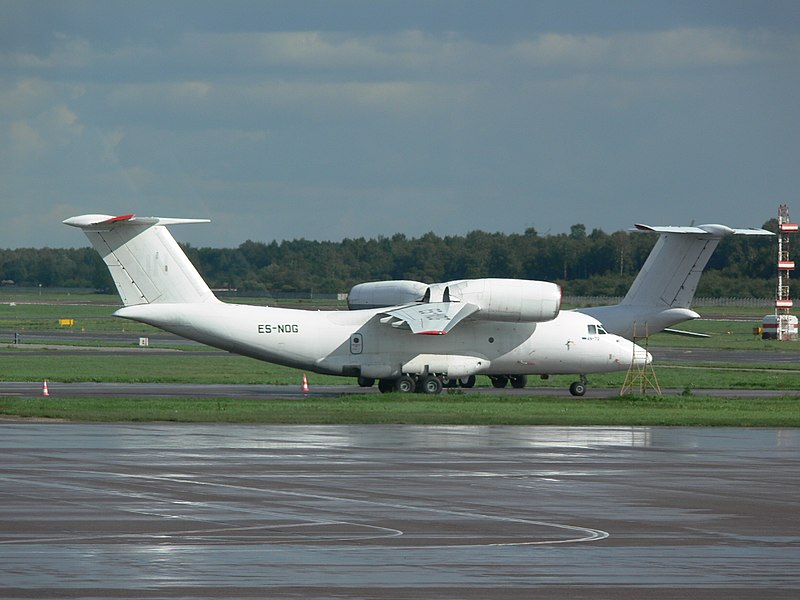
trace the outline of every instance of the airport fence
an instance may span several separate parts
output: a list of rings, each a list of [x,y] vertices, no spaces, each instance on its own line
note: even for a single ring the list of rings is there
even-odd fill
[[[213,289],[216,296],[223,298],[262,298],[274,300],[289,300],[346,301],[348,293],[320,293],[311,291],[289,292],[249,291],[220,289]],[[774,298],[732,297],[696,297],[693,302],[693,306],[742,307],[774,307]],[[6,293],[24,293],[35,295],[43,293],[76,294],[107,293],[116,297],[116,292],[109,290],[98,290],[90,288],[42,287],[27,287],[12,285],[0,286],[0,298]],[[623,296],[591,295],[580,296],[576,295],[566,295],[562,298],[564,306],[584,307],[610,305],[616,304],[622,301]]]
[[[774,307],[774,299],[770,298],[734,297],[696,297],[692,303],[693,306],[726,307]],[[620,296],[577,296],[565,295],[562,300],[563,304],[568,306],[583,307],[612,305],[620,303],[624,297]]]

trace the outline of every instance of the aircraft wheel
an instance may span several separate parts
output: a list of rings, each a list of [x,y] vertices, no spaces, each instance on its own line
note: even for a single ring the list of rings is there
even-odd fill
[[[416,387],[416,381],[411,376],[407,375],[403,375],[396,380],[395,385],[395,390],[401,393],[410,393],[415,391]]]
[[[463,388],[473,388],[476,382],[476,376],[472,375],[465,378],[458,378],[458,385]]]
[[[422,379],[421,385],[421,389],[424,393],[429,394],[439,394],[442,390],[443,385],[442,380],[438,377],[434,375],[428,375]]]
[[[396,383],[394,379],[380,379],[378,385],[379,391],[382,393],[386,393],[394,391],[396,386]]]
[[[493,387],[500,389],[505,388],[508,382],[508,377],[503,375],[499,376],[489,376]]]
[[[358,385],[361,387],[368,388],[373,386],[376,379],[372,378],[362,377],[358,377]]]
[[[527,383],[527,376],[523,375],[515,375],[510,377],[510,381],[513,388],[517,389],[521,389],[526,387]]]
[[[574,396],[583,396],[586,391],[586,385],[580,381],[576,381],[571,384],[569,388],[570,393]]]

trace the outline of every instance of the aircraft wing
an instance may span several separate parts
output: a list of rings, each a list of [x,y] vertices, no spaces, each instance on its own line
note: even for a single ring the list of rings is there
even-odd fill
[[[384,312],[386,316],[382,318],[381,322],[397,328],[408,326],[414,334],[437,335],[442,335],[447,333],[461,321],[479,310],[478,306],[470,303],[454,302],[435,302],[404,305]]]

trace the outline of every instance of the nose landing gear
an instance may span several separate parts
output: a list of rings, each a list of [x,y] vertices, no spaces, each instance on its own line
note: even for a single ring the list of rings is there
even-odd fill
[[[585,375],[581,375],[580,380],[572,383],[569,388],[570,393],[574,396],[578,397],[582,396],[586,393],[587,385],[587,380]]]

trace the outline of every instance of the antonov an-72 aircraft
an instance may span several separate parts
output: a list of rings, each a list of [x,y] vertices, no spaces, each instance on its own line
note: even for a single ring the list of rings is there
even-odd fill
[[[420,296],[409,295],[405,282],[378,282],[354,287],[351,301],[358,305],[368,295],[379,306],[347,311],[312,311],[230,304],[218,300],[168,231],[167,225],[205,222],[209,220],[89,214],[66,219],[64,223],[83,230],[108,267],[124,305],[114,315],[142,322],[202,343],[261,360],[320,373],[356,377],[361,385],[371,385],[378,378],[380,391],[439,393],[445,381],[472,385],[476,374],[490,375],[494,383],[524,387],[527,375],[580,374],[569,390],[575,395],[585,394],[586,374],[622,370],[651,361],[650,354],[620,334],[609,333],[591,311],[560,311],[561,289],[553,283],[510,279],[465,280],[427,286]],[[660,265],[651,264],[657,246],[631,289],[642,289],[641,277],[669,280],[667,288],[689,281],[695,285],[705,263],[691,257],[667,266],[672,272],[654,276]],[[715,226],[689,237],[706,236],[714,245],[723,234],[740,232]],[[624,321],[626,302],[618,307],[605,307],[615,326]],[[663,326],[697,315],[689,310]],[[682,278],[675,268],[688,266]],[[662,239],[673,234],[662,229]],[[697,249],[691,244],[683,254]],[[628,304],[638,307],[635,297]],[[633,319],[645,313],[633,312]],[[649,302],[649,292],[642,297]]]

